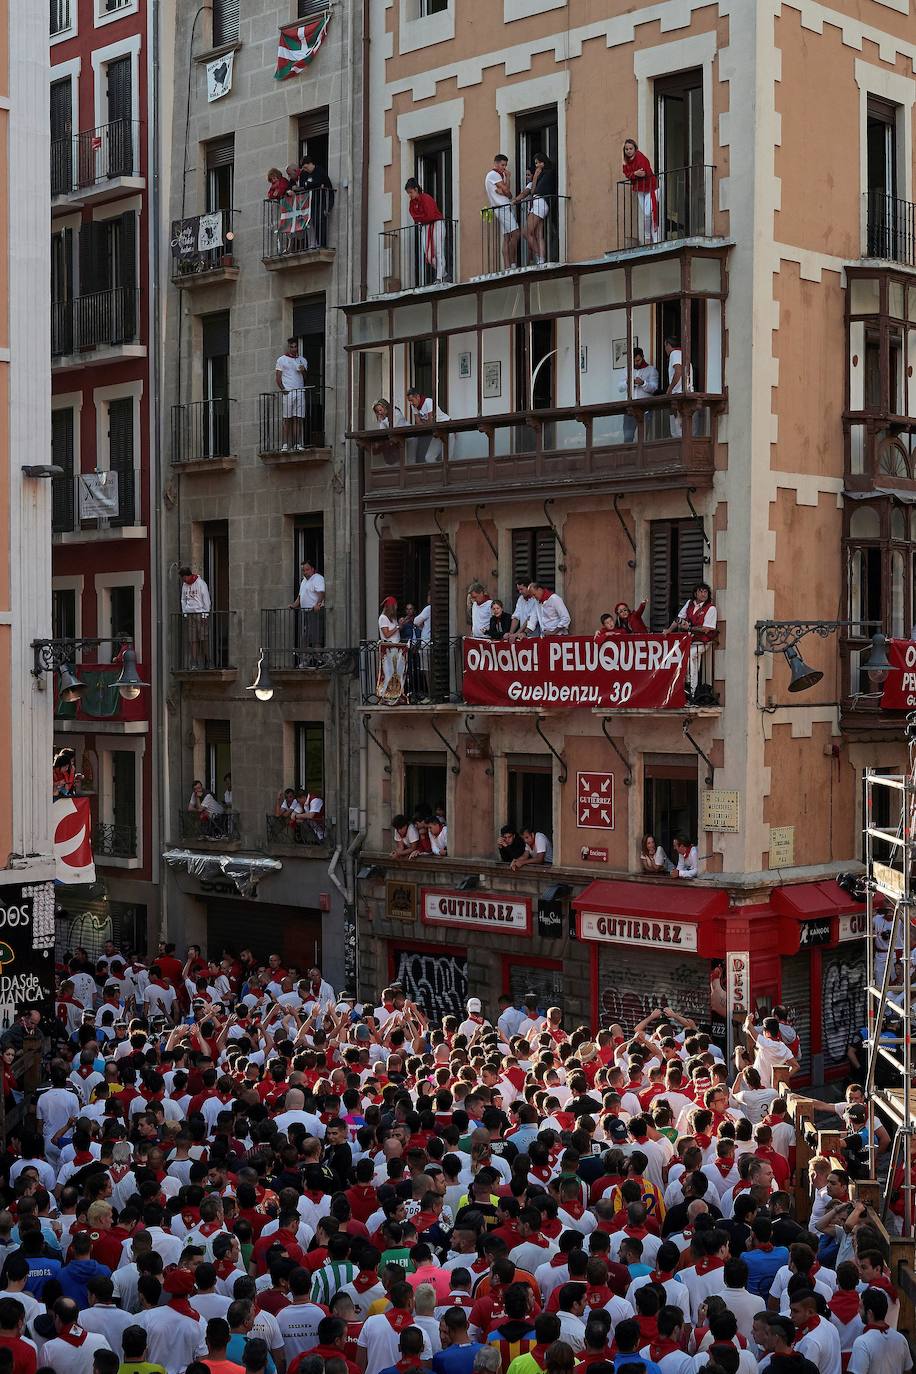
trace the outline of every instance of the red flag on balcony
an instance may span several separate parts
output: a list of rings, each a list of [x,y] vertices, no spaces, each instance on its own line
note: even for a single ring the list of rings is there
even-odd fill
[[[330,12],[319,15],[306,23],[286,26],[280,30],[278,61],[275,79],[282,80],[301,74],[314,57],[326,37],[330,21]]]
[[[91,818],[89,797],[65,796],[54,799],[52,810],[57,881],[67,884],[95,883],[96,877],[91,841]]]

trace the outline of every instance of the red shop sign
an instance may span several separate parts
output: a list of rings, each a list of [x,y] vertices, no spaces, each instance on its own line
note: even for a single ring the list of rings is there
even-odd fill
[[[890,639],[887,645],[888,658],[891,665],[891,670],[885,682],[880,707],[887,710],[908,710],[916,707],[916,640]],[[867,673],[867,663],[864,667]]]
[[[564,709],[575,706],[650,710],[683,709],[690,636],[673,633],[669,635],[620,635],[598,642],[587,636],[548,636],[511,643],[465,638],[464,645],[463,697],[467,704],[500,706],[517,705]]]

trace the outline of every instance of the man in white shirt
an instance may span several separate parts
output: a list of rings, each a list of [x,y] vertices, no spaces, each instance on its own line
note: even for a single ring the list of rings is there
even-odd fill
[[[294,338],[289,338],[286,353],[278,357],[275,368],[275,380],[278,390],[282,393],[283,435],[282,452],[288,452],[292,446],[298,451],[303,451],[303,422],[306,418],[308,397],[305,388],[305,381],[308,365],[305,359],[300,357],[298,341]]]
[[[777,1067],[785,1067],[791,1075],[797,1070],[798,1064],[779,1032],[779,1021],[772,1017],[765,1018],[762,1024],[762,1033],[755,1028],[753,1012],[749,1012],[744,1024],[745,1032],[755,1045],[754,1067],[758,1072],[762,1086],[773,1087],[773,1070]]]
[[[667,389],[668,395],[682,395],[693,391],[692,367],[684,367],[682,348],[679,340],[673,337],[667,337],[664,342],[664,347],[667,358],[669,383]],[[673,409],[670,416],[670,432],[672,437],[680,438],[682,434],[682,420],[680,414]]]
[[[517,599],[511,620],[510,630],[507,638],[511,640],[525,636],[527,626],[534,620],[537,629],[531,633],[540,632],[537,623],[537,600],[531,595],[528,582],[523,580],[516,581]]]
[[[695,878],[698,873],[698,854],[697,847],[689,843],[684,837],[678,836],[673,843],[677,857],[676,868],[672,871],[672,875],[680,879],[688,879]]]
[[[208,585],[202,577],[186,565],[178,569],[181,580],[181,608],[186,630],[187,667],[191,668],[206,667],[209,661],[207,650],[210,619],[211,601]]]
[[[119,1356],[123,1358],[123,1333],[126,1327],[135,1324],[134,1316],[128,1311],[114,1303],[114,1288],[112,1279],[100,1276],[90,1280],[88,1284],[88,1306],[79,1313],[79,1323],[85,1330],[102,1336]]]
[[[95,1351],[111,1349],[108,1342],[103,1336],[84,1330],[78,1323],[78,1311],[75,1301],[67,1298],[59,1298],[51,1308],[56,1335],[42,1346],[42,1363],[54,1370],[56,1374],[92,1374]]]
[[[302,624],[301,643],[302,647],[324,647],[324,609],[326,586],[323,576],[317,572],[313,564],[307,560],[301,564],[301,579],[297,597],[290,605],[290,609],[300,609]]]
[[[438,817],[433,817],[428,824],[428,832],[432,853],[439,857],[447,857],[448,833],[447,825]]]
[[[630,370],[630,397],[635,400],[642,400],[657,394],[660,386],[659,371],[646,360],[643,349],[637,345],[633,350],[632,366]],[[623,418],[624,442],[631,443],[636,436],[637,422],[636,417],[626,413]],[[647,410],[644,414],[644,427],[650,430],[650,421],[654,413]],[[623,382],[620,389],[626,393],[628,383]]]
[[[495,242],[498,235],[502,235],[502,252],[504,269],[509,270],[516,266],[516,257],[519,238],[518,222],[512,200],[508,158],[499,152],[494,158],[492,167],[485,176],[485,192],[488,204],[491,208]]]
[[[425,646],[430,644],[432,629],[430,595],[427,591],[425,603],[421,609],[415,614],[413,623],[415,629],[420,631],[420,645]]]
[[[569,633],[571,618],[568,609],[560,596],[556,593],[538,583],[532,583],[530,589],[531,596],[536,600],[535,614],[529,618],[528,627],[529,634],[539,633],[544,635]]]
[[[50,1070],[51,1087],[38,1098],[36,1106],[36,1116],[43,1135],[45,1151],[49,1158],[57,1160],[57,1148],[51,1144],[52,1139],[70,1120],[78,1117],[80,1110],[80,1099],[72,1084],[68,1082],[66,1070],[55,1063]],[[52,1192],[56,1184],[56,1178],[52,1168],[50,1188]]]
[[[412,387],[407,391],[408,417],[412,424],[426,426],[430,425],[435,421],[448,421],[450,416],[416,387]],[[439,437],[433,435],[410,441],[408,448],[410,463],[433,463],[441,461],[443,454],[443,444]]]
[[[794,1296],[790,1306],[790,1317],[796,1328],[797,1335],[793,1344],[796,1351],[817,1366],[820,1374],[841,1374],[841,1356],[839,1336],[836,1326],[818,1315],[815,1294],[810,1290],[802,1290]],[[867,1367],[863,1365],[862,1374]]]
[[[480,582],[474,582],[469,589],[468,595],[471,620],[471,635],[475,638],[486,638],[492,612],[492,600]]]
[[[861,1296],[862,1315],[866,1323],[865,1330],[854,1340],[848,1364],[849,1374],[903,1374],[912,1369],[913,1363],[907,1339],[898,1331],[887,1327],[888,1298],[881,1289],[869,1288]]]
[[[510,868],[513,872],[522,867],[532,864],[550,865],[553,860],[553,853],[552,842],[543,832],[539,832],[529,826],[521,830],[521,837],[526,846],[526,853],[510,863]]]
[[[290,1088],[286,1095],[284,1112],[276,1116],[274,1120],[279,1130],[285,1133],[291,1124],[300,1124],[304,1126],[308,1134],[316,1137],[323,1138],[325,1133],[325,1128],[320,1118],[304,1110],[304,1093],[298,1088]]]

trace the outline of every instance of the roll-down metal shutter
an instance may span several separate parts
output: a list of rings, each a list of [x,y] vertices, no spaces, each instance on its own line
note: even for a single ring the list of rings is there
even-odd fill
[[[598,1014],[602,1027],[619,1020],[627,1033],[654,1008],[669,1005],[675,1010],[700,1022],[709,1022],[709,962],[699,956],[656,949],[639,949],[610,944],[599,949]]]
[[[809,1074],[811,1065],[810,982],[810,951],[806,950],[782,960],[782,1003],[786,1006],[789,1021],[796,1029],[800,1040],[799,1065],[801,1074]]]

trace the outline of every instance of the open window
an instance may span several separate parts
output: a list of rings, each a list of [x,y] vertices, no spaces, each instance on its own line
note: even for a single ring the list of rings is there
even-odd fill
[[[326,299],[324,292],[295,298],[292,303],[292,335],[298,342],[300,355],[308,365],[304,381],[307,398],[307,433],[310,446],[321,446],[324,442],[324,390],[326,359]]]
[[[450,132],[446,131],[414,141],[414,174],[422,189],[434,198],[445,219],[452,219],[454,212],[452,189],[452,137]]]
[[[206,212],[210,214],[220,211],[229,211],[233,209],[235,143],[233,134],[213,140],[205,145],[206,186],[205,203]]]
[[[652,835],[670,859],[673,855],[673,840],[675,835],[682,835],[693,844],[697,842],[699,807],[699,793],[697,761],[692,755],[645,755],[644,767],[643,833]]]
[[[508,813],[507,822],[519,831],[528,826],[547,835],[552,840],[554,835],[553,814],[553,762],[539,755],[527,756],[509,756],[507,772],[507,795]]]
[[[324,749],[324,723],[320,722],[295,722],[294,727],[294,785],[323,798],[325,797]]]
[[[656,79],[654,84],[656,167],[660,179],[659,197],[663,239],[677,238],[704,233],[707,221],[707,190],[705,168],[703,69],[695,69]]]
[[[409,819],[418,814],[432,814],[437,808],[445,806],[448,774],[446,756],[437,752],[404,755],[404,770],[403,809]]]

